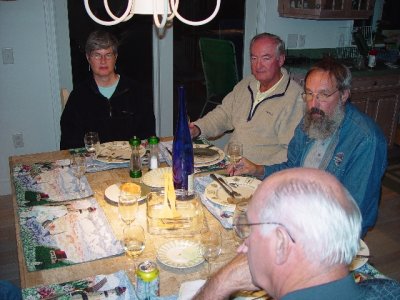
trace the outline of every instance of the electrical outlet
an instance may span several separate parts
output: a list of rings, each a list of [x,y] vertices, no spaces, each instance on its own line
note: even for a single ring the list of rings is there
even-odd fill
[[[303,48],[305,45],[306,35],[299,35],[298,44],[299,48]]]
[[[24,146],[23,134],[21,133],[15,133],[17,134],[13,134],[12,136],[14,147],[15,148],[23,148]]]
[[[2,54],[3,64],[14,64],[13,49],[14,48],[2,48]]]
[[[297,48],[298,38],[298,34],[288,34],[287,41],[287,48],[291,49],[296,48]]]

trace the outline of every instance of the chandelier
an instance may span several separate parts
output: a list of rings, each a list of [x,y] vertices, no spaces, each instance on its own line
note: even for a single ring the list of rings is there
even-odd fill
[[[140,14],[153,15],[155,25],[160,29],[164,29],[165,25],[175,17],[185,24],[195,26],[203,25],[211,21],[219,11],[221,0],[216,0],[216,6],[214,12],[206,19],[199,21],[190,21],[181,16],[178,11],[179,0],[127,0],[127,6],[125,12],[119,17],[115,16],[108,5],[108,0],[104,0],[104,6],[107,13],[112,20],[110,21],[104,21],[95,16],[89,6],[89,0],[84,0],[85,8],[89,16],[96,22],[102,25],[109,26],[115,25],[127,21],[132,18],[134,14]],[[159,15],[162,16],[160,21]]]

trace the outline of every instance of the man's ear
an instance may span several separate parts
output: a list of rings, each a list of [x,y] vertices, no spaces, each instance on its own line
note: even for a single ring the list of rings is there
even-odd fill
[[[341,104],[345,104],[350,97],[351,92],[350,91],[348,88],[347,90],[345,90],[341,93],[340,100],[343,103]]]
[[[285,263],[287,260],[291,250],[290,247],[290,239],[287,233],[283,228],[277,227],[275,230],[275,236],[276,234],[275,243],[275,260],[276,264],[280,265]]]

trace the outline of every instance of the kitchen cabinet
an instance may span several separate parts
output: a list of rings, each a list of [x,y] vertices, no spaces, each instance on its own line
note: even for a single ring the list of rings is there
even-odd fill
[[[308,19],[368,19],[373,13],[375,0],[278,0],[278,12],[281,17],[286,17]]]
[[[387,140],[389,148],[392,148],[396,137],[396,132],[398,121],[400,106],[400,74],[389,74],[391,75],[371,76],[372,77],[366,76],[354,77],[352,83],[351,98],[351,102],[363,112],[370,116],[380,127],[383,131]]]

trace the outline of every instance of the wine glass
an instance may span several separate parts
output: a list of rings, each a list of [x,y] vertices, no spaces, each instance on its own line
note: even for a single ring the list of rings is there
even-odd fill
[[[78,154],[74,154],[71,160],[71,168],[74,175],[77,179],[78,183],[78,190],[80,194],[84,192],[84,188],[81,183],[81,179],[84,175],[86,171],[86,158],[84,155]]]
[[[144,251],[145,247],[145,233],[143,227],[139,225],[135,225],[131,224],[127,226],[126,226],[123,231],[123,239],[124,247],[126,255],[130,258],[135,258],[137,257]]]
[[[233,224],[236,224],[247,223],[247,218],[246,214],[248,205],[248,203],[246,200],[245,202],[241,202],[237,203],[233,214]],[[243,242],[244,240],[239,237],[235,232],[234,234],[234,238],[236,246],[240,246]]]
[[[121,192],[118,203],[118,209],[119,215],[122,221],[129,226],[135,219],[138,208],[138,200],[140,196],[139,194],[129,194],[125,192],[121,191]]]
[[[201,251],[202,255],[207,263],[208,268],[207,277],[209,277],[211,273],[211,262],[216,260],[221,253],[222,249],[221,240],[221,234],[219,230],[208,230],[207,228],[207,231],[202,231],[201,234]]]
[[[88,165],[88,169],[95,169],[96,167],[94,163],[94,161],[97,157],[100,145],[100,143],[99,136],[97,132],[87,132],[84,137],[84,142],[86,150],[90,157],[91,163],[92,164]]]
[[[233,172],[235,166],[240,160],[242,158],[243,152],[243,148],[242,144],[233,142],[232,142],[228,144],[227,151],[227,155],[230,162],[233,166]]]

